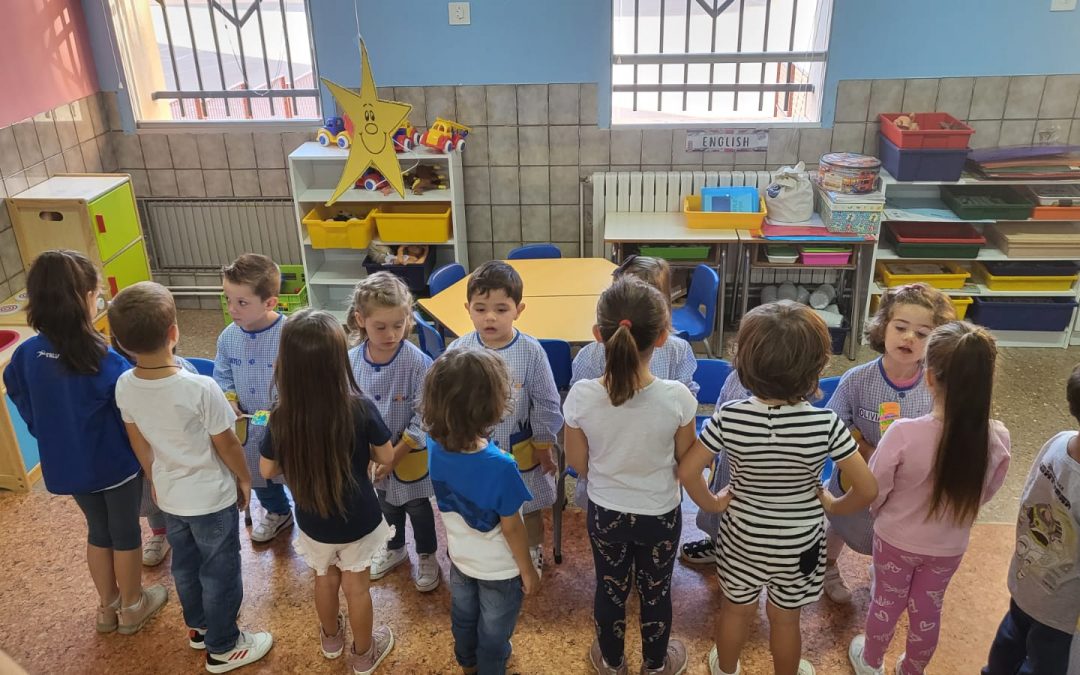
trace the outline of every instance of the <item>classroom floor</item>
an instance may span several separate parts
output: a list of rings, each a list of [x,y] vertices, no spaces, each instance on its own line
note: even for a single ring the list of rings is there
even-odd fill
[[[9,572],[0,576],[0,647],[31,673],[84,673],[201,672],[203,654],[190,651],[167,565],[145,571],[146,583],[163,582],[170,590],[170,601],[160,614],[135,636],[99,635],[93,631],[95,596],[84,563],[85,522],[71,498],[49,495],[39,485],[28,496],[0,492],[0,564]],[[1011,430],[1014,444],[1013,465],[1003,490],[984,510],[972,534],[971,546],[946,598],[941,644],[928,672],[942,674],[978,672],[1008,599],[1005,578],[1011,553],[1016,500],[1034,455],[1052,432],[1073,427],[1063,397],[1065,377],[1080,357],[1080,350],[1003,350],[1001,355],[994,412]],[[592,565],[582,511],[571,507],[564,519],[564,563],[558,566],[548,557],[540,594],[526,600],[515,634],[510,672],[534,675],[590,673],[586,654],[592,639]],[[237,672],[251,673],[345,673],[344,661],[327,661],[320,655],[312,594],[312,575],[290,548],[295,529],[268,546],[253,547],[245,533],[241,533],[245,595],[240,625],[273,632],[276,644],[265,660]],[[372,586],[376,619],[391,625],[398,643],[378,672],[391,674],[457,673],[449,630],[449,591],[446,585],[424,596],[413,589],[408,570],[402,566]],[[823,675],[851,673],[846,654],[849,639],[860,631],[868,599],[868,559],[845,554],[840,564],[854,591],[854,604],[842,608],[823,600],[803,612],[804,653]],[[717,586],[712,568],[692,568],[678,563],[673,586],[675,606],[674,633],[688,643],[692,674],[707,674],[705,659],[711,644],[711,618],[719,607]],[[220,312],[181,311],[181,354],[211,357],[221,324]],[[771,673],[767,627],[760,622],[753,630],[742,660],[746,675]],[[632,673],[641,665],[635,619],[629,620],[627,652]],[[686,501],[683,541],[700,538],[693,524],[695,507]],[[852,365],[845,357],[836,357],[827,374],[838,374]],[[445,575],[449,568],[440,524],[440,561]],[[889,670],[904,646],[895,639],[888,658]],[[857,362],[871,360],[873,353],[863,349]]]

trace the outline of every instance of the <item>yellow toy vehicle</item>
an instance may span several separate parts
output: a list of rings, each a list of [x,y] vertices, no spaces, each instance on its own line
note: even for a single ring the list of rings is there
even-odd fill
[[[465,139],[470,131],[470,127],[442,118],[437,118],[434,124],[420,136],[419,142],[424,145],[448,154],[454,150],[463,151],[465,144]]]

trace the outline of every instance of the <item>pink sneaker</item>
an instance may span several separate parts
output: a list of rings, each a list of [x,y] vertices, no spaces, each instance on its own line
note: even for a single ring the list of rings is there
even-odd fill
[[[330,659],[336,659],[343,653],[345,641],[345,635],[344,631],[345,619],[344,615],[339,613],[337,620],[337,630],[335,634],[331,636],[326,635],[320,626],[319,632],[320,632],[321,649],[325,658]]]
[[[355,644],[350,651],[349,664],[354,675],[370,675],[386,657],[394,645],[394,637],[389,627],[381,626],[373,630],[370,649],[365,653],[359,656],[355,651]]]

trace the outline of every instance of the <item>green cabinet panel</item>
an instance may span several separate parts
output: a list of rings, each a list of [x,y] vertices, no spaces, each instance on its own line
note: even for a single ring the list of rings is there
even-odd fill
[[[125,183],[89,203],[90,226],[95,233],[101,261],[107,261],[141,236],[141,234],[130,183]]]
[[[104,265],[105,287],[110,298],[120,290],[140,281],[148,281],[152,279],[143,240],[139,239]]]

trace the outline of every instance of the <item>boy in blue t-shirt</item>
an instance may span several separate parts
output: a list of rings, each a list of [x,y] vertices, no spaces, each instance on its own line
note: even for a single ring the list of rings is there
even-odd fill
[[[510,642],[524,596],[536,592],[540,578],[530,559],[521,507],[532,499],[513,457],[492,444],[486,436],[502,418],[510,398],[510,379],[504,361],[486,350],[460,350],[448,352],[435,362],[425,379],[423,415],[428,432],[429,471],[446,534],[451,567],[451,616],[456,659],[466,673],[503,673],[511,652]]]

